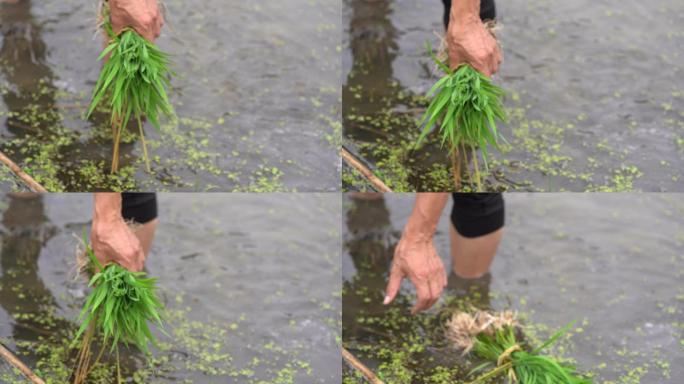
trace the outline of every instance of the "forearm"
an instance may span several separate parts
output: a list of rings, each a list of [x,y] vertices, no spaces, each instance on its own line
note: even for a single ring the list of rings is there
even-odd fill
[[[450,12],[450,25],[458,24],[459,25],[474,21],[480,21],[480,14],[481,0],[453,0]]]
[[[413,210],[408,222],[404,230],[403,237],[409,240],[422,241],[431,241],[436,229],[443,210],[449,197],[449,193],[417,193]]]
[[[94,202],[93,223],[108,221],[108,222],[121,219],[122,205],[122,198],[120,193],[94,193]]]

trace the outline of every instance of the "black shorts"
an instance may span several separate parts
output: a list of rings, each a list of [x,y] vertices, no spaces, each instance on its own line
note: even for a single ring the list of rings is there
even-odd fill
[[[155,193],[122,193],[122,215],[125,221],[132,221],[141,224],[145,224],[157,218],[157,202]]]
[[[496,9],[494,0],[481,0],[481,5],[480,16],[483,21],[490,20],[494,20],[496,17]],[[444,5],[444,22],[445,28],[448,27],[449,21],[450,12],[452,0],[442,0]]]
[[[467,238],[473,238],[483,236],[495,232],[504,226],[505,218],[505,207],[502,193],[453,193],[454,202],[451,215],[451,220],[455,228],[459,234]]]

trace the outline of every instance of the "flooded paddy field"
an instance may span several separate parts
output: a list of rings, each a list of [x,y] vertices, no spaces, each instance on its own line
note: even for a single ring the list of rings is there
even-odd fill
[[[501,29],[497,34],[503,47],[504,61],[493,82],[507,90],[505,105],[509,111],[509,122],[501,129],[509,145],[494,153],[487,181],[489,190],[546,191],[684,191],[684,59],[684,3],[675,0],[641,1],[610,1],[511,0],[496,2]],[[449,161],[433,133],[431,142],[417,151],[411,148],[420,133],[415,123],[427,106],[426,93],[441,74],[434,70],[424,46],[428,40],[436,47],[443,32],[441,2],[409,0],[345,0],[343,10],[343,105],[344,145],[364,161],[394,191],[426,191],[452,189]],[[343,180],[344,190],[369,190],[368,186],[355,170],[344,168]]]
[[[467,281],[450,274],[449,283],[439,302],[428,312],[415,316],[408,314],[415,299],[414,288],[406,280],[396,302],[385,308],[382,303],[393,250],[412,208],[413,196],[398,194],[376,201],[345,200],[346,224],[343,233],[342,273],[343,281],[343,345],[388,383],[459,383],[474,379],[466,374],[478,363],[448,344],[444,335],[444,323],[456,309],[517,310],[522,320],[526,337],[537,343],[572,321],[576,321],[573,331],[551,350],[553,355],[574,360],[581,371],[591,375],[596,384],[679,383],[684,375],[684,255],[684,198],[675,194],[640,195],[630,194],[569,195],[559,194],[514,194],[506,196],[507,216],[504,238],[489,275],[479,280]],[[437,250],[449,271],[448,215],[445,211],[435,237]],[[344,384],[363,383],[350,367],[344,366]]]
[[[96,2],[80,0],[52,1],[21,0],[16,4],[0,4],[0,149],[50,191],[133,190],[206,191],[271,191],[278,190],[319,191],[339,190],[340,165],[338,151],[341,129],[340,63],[341,3],[333,0],[307,0],[228,2],[216,0],[198,1],[166,0],[166,23],[158,43],[161,49],[171,54],[175,76],[171,81],[170,98],[179,119],[164,122],[159,133],[146,123],[152,166],[151,174],[145,171],[141,144],[135,134],[124,135],[120,174],[109,176],[112,147],[108,111],[99,111],[88,121],[83,118],[102,64],[96,61],[102,47],[102,40],[95,30],[97,10]],[[5,190],[18,188],[3,169],[0,173],[0,187]]]
[[[164,335],[154,330],[161,344],[153,350],[152,368],[146,365],[142,353],[121,348],[124,374],[127,383],[340,383],[339,343],[341,322],[340,275],[340,229],[341,202],[338,196],[324,194],[292,195],[261,195],[173,194],[159,196],[160,223],[146,267],[150,275],[157,278],[161,297],[168,311]],[[90,225],[92,196],[88,194],[48,195],[41,199],[25,199],[4,195],[0,199],[0,340],[49,383],[66,383],[77,351],[68,346],[78,326],[77,317],[87,293],[86,283],[74,278],[75,248],[83,228]],[[24,383],[3,360],[0,364],[0,383]],[[113,383],[113,364],[98,365],[96,383]]]

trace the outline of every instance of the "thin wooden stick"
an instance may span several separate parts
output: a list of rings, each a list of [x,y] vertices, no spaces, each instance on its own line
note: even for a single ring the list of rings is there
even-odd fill
[[[350,166],[354,168],[358,171],[380,192],[393,192],[385,183],[372,173],[372,171],[365,166],[348,151],[342,147],[341,152],[343,158]]]
[[[34,180],[31,176],[27,174],[15,163],[0,150],[0,161],[10,168],[10,170],[24,182],[33,192],[46,193],[47,191],[43,186]]]
[[[370,383],[375,384],[383,384],[385,383],[381,380],[368,368],[346,349],[347,348],[342,347],[342,354],[344,359],[357,370],[364,375],[364,376]]]
[[[42,379],[32,372],[33,371],[24,364],[10,351],[1,344],[0,345],[0,354],[5,360],[16,368],[28,379],[35,384],[46,384]]]

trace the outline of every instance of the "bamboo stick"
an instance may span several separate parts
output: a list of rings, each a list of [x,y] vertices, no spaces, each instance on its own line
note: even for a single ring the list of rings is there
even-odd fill
[[[393,192],[385,183],[372,173],[372,171],[365,166],[348,151],[342,147],[341,152],[343,158],[350,166],[354,168],[358,171],[380,192],[388,193],[386,192]]]
[[[10,351],[1,344],[0,345],[0,354],[5,360],[16,368],[28,379],[35,384],[45,384],[45,382],[35,374],[22,362]]]
[[[347,348],[342,347],[342,354],[344,359],[357,370],[364,375],[365,378],[372,384],[383,384],[385,383],[381,380],[368,368],[346,349]]]
[[[34,180],[31,176],[26,173],[15,163],[0,150],[0,161],[10,168],[11,171],[17,176],[34,192],[47,193],[47,191],[44,187]]]

